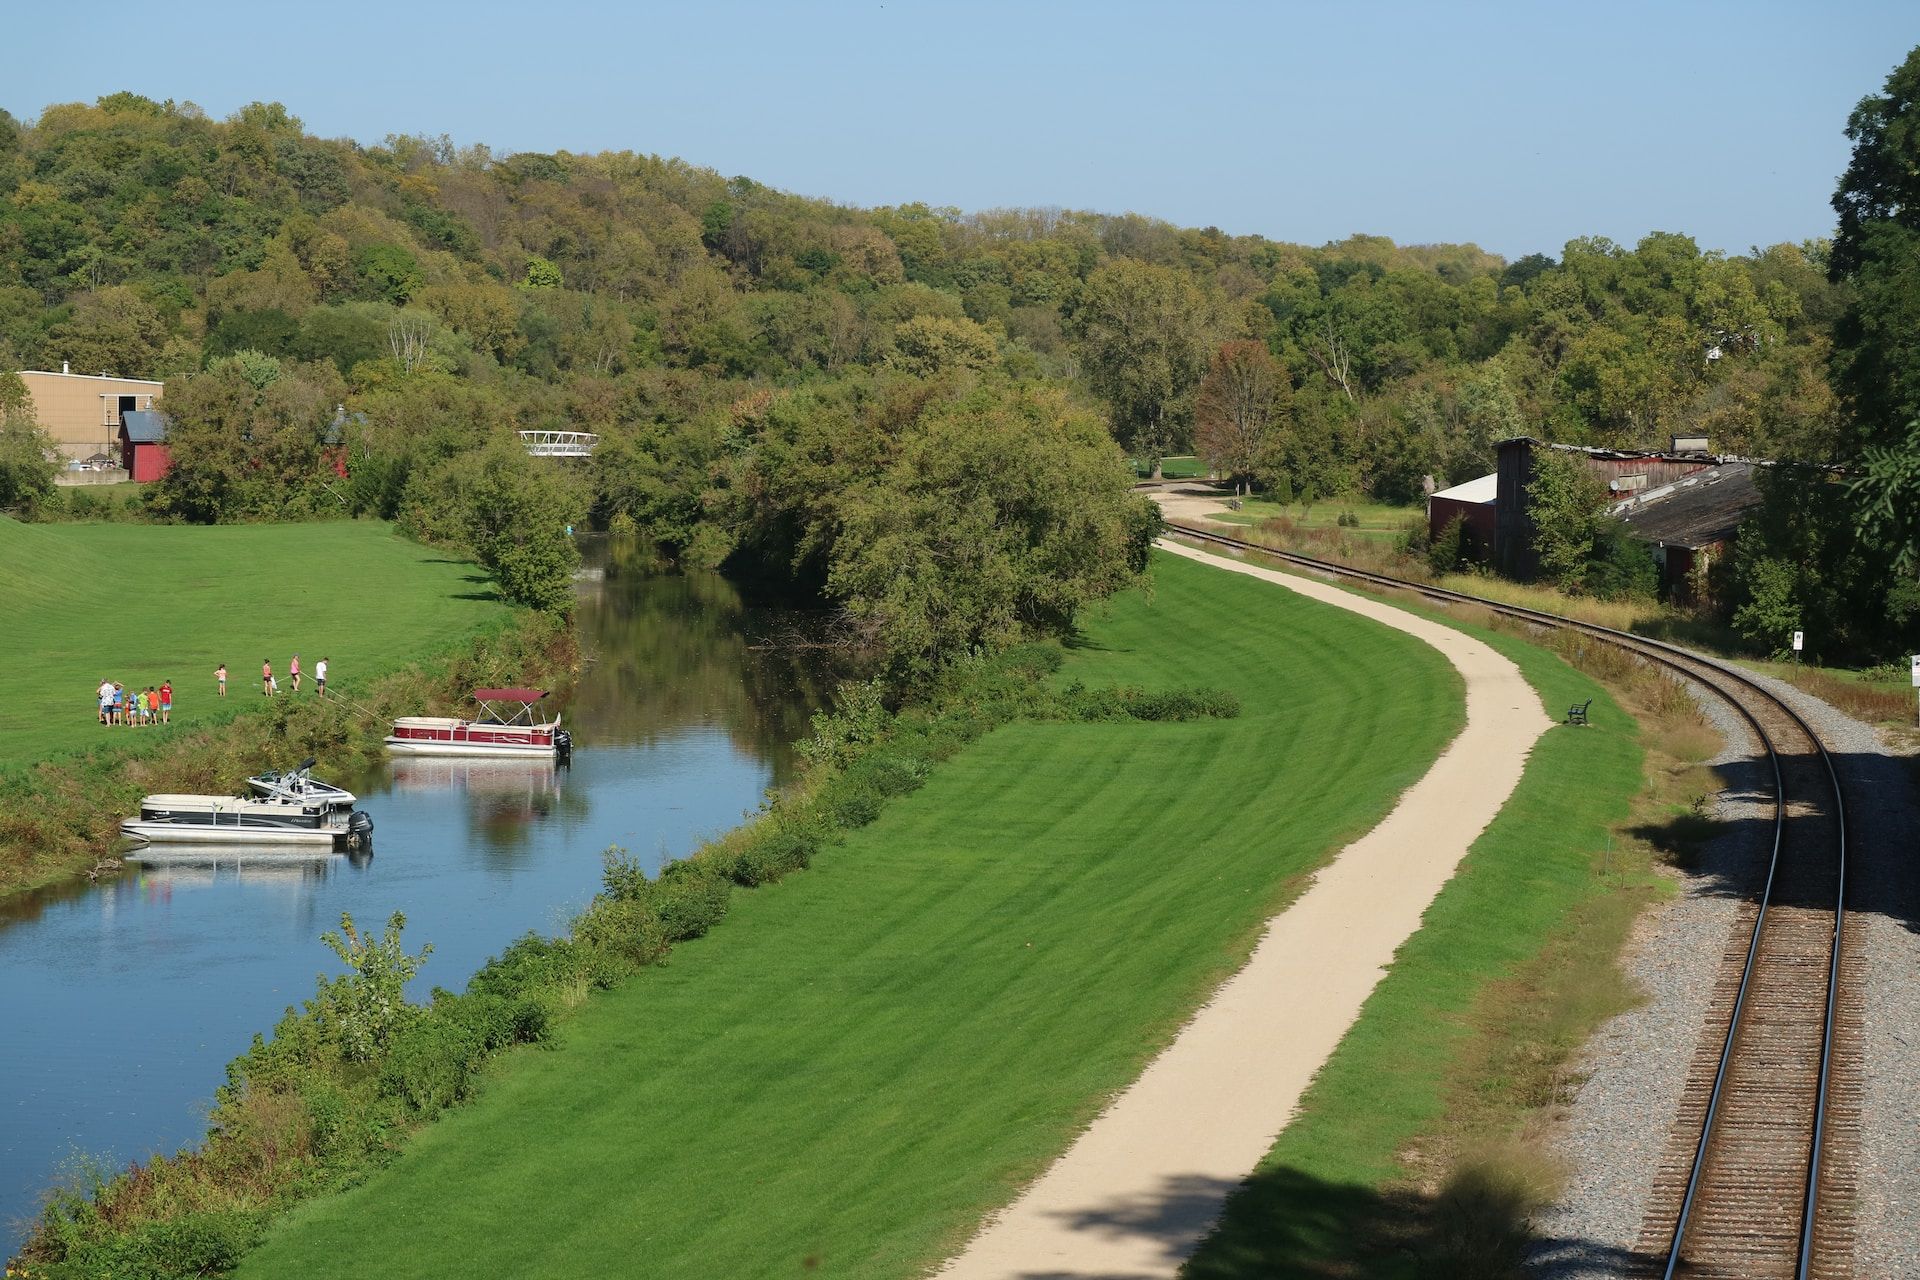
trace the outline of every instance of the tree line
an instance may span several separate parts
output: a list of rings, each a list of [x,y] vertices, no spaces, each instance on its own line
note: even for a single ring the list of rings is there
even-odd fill
[[[1315,248],[1142,218],[1050,209],[961,211],[912,204],[863,210],[799,197],[671,159],[624,152],[501,155],[441,138],[392,136],[376,147],[314,137],[280,104],[254,104],[221,121],[189,105],[118,93],[20,122],[0,112],[0,368],[59,367],[166,378],[178,466],[151,499],[158,515],[197,521],[356,512],[396,518],[422,536],[508,544],[511,531],[471,514],[480,499],[584,525],[633,527],[703,562],[802,578],[911,650],[1057,624],[1059,607],[1032,575],[1064,572],[1087,599],[1124,580],[1146,518],[1126,492],[1121,449],[1141,468],[1197,447],[1224,473],[1301,499],[1352,494],[1400,502],[1492,469],[1494,442],[1513,434],[1624,447],[1662,446],[1669,434],[1709,434],[1716,450],[1823,464],[1863,459],[1850,382],[1829,380],[1863,296],[1863,252],[1890,241],[1870,200],[1836,238],[1721,255],[1668,232],[1625,246],[1591,237],[1509,263],[1472,245],[1402,246],[1366,235]],[[897,581],[958,563],[934,541],[968,518],[936,485],[970,482],[979,529],[1030,529],[1017,555],[1003,545],[911,601]],[[536,468],[511,454],[514,429],[590,429],[603,443],[583,475]],[[345,482],[322,464],[340,404],[348,405]],[[1876,493],[1903,493],[1897,450]],[[1008,584],[991,602],[964,599],[991,581]],[[978,605],[991,620],[963,627],[953,620]],[[1045,476],[1089,486],[1069,500]]]

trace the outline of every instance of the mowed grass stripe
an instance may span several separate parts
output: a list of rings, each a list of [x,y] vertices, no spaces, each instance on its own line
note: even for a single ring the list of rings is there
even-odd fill
[[[361,521],[207,527],[118,524],[25,525],[0,517],[0,691],[0,772],[66,752],[109,744],[119,749],[149,749],[167,736],[160,728],[107,730],[96,724],[94,691],[104,677],[122,681],[130,691],[171,679],[175,689],[174,726],[206,725],[260,704],[259,662],[270,657],[288,694],[287,661],[298,651],[308,674],[322,655],[333,658],[333,685],[349,696],[356,685],[458,641],[507,615],[478,567],[399,537],[385,524]],[[230,668],[229,697],[217,699],[213,671],[223,660]]]
[[[937,1260],[1052,1157],[1173,1032],[1213,983],[1243,960],[1261,924],[1305,872],[1378,819],[1455,733],[1462,719],[1460,683],[1437,654],[1407,637],[1264,584],[1157,556],[1154,598],[1126,597],[1090,624],[1061,679],[1232,687],[1246,706],[1238,720],[1181,724],[1013,725],[983,738],[809,871],[773,888],[737,895],[735,910],[713,936],[678,948],[670,962],[588,1002],[554,1051],[515,1053],[495,1071],[481,1097],[422,1133],[392,1167],[352,1191],[296,1210],[242,1270],[246,1276],[792,1275],[811,1265],[832,1276],[910,1276]]]
[[[1421,1276],[1434,1260],[1408,1251],[1405,1242],[1432,1228],[1417,1216],[1432,1207],[1423,1185],[1437,1170],[1412,1154],[1451,1142],[1497,1150],[1525,1125],[1525,1110],[1503,1114],[1507,1128],[1447,1132],[1450,1110],[1465,1110],[1461,1089],[1497,1093],[1511,1085],[1505,1078],[1462,1078],[1463,1057],[1477,1032],[1519,1060],[1584,1039],[1590,1010],[1576,1007],[1537,1014],[1526,1026],[1494,1028],[1476,1024],[1476,1003],[1547,954],[1588,974],[1615,961],[1612,950],[1594,951],[1595,940],[1619,937],[1651,888],[1642,876],[1610,866],[1606,853],[1614,826],[1628,818],[1643,778],[1639,727],[1600,685],[1553,654],[1505,633],[1460,623],[1416,604],[1413,609],[1455,624],[1515,661],[1552,715],[1591,697],[1591,729],[1555,729],[1537,743],[1515,794],[1470,850],[1304,1097],[1300,1109],[1247,1186],[1230,1199],[1218,1228],[1182,1272],[1193,1280],[1252,1280],[1299,1275]],[[1593,929],[1597,916],[1616,918],[1615,929]],[[1611,993],[1609,980],[1596,974],[1595,986]]]

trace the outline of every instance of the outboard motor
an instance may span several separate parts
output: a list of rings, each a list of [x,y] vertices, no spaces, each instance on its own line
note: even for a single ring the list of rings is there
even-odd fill
[[[570,731],[563,729],[557,729],[554,735],[557,759],[563,763],[570,763],[572,741]]]
[[[350,849],[357,849],[370,846],[374,824],[369,814],[356,810],[348,815],[346,842]]]

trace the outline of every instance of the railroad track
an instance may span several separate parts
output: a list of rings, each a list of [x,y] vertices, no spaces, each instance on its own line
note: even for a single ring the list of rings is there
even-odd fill
[[[1444,604],[1470,604],[1544,628],[1575,631],[1622,648],[1707,688],[1736,710],[1761,743],[1773,813],[1765,866],[1748,893],[1710,1005],[1709,1020],[1690,1066],[1687,1088],[1654,1183],[1630,1267],[1636,1275],[1754,1280],[1839,1280],[1852,1275],[1854,1174],[1860,1117],[1859,1040],[1864,983],[1859,957],[1845,946],[1846,858],[1845,803],[1835,767],[1818,735],[1796,711],[1743,672],[1661,642],[1554,615],[1265,547],[1208,529],[1169,521],[1168,532],[1212,544],[1268,556],[1314,573],[1415,593]]]

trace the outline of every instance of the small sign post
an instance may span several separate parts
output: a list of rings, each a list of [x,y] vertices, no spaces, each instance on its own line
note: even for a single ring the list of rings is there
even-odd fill
[[[1792,634],[1792,647],[1795,662],[1799,662],[1799,656],[1803,648],[1804,634],[1802,630],[1795,630]]]
[[[1912,656],[1912,683],[1916,690],[1916,726],[1920,726],[1920,653]]]

